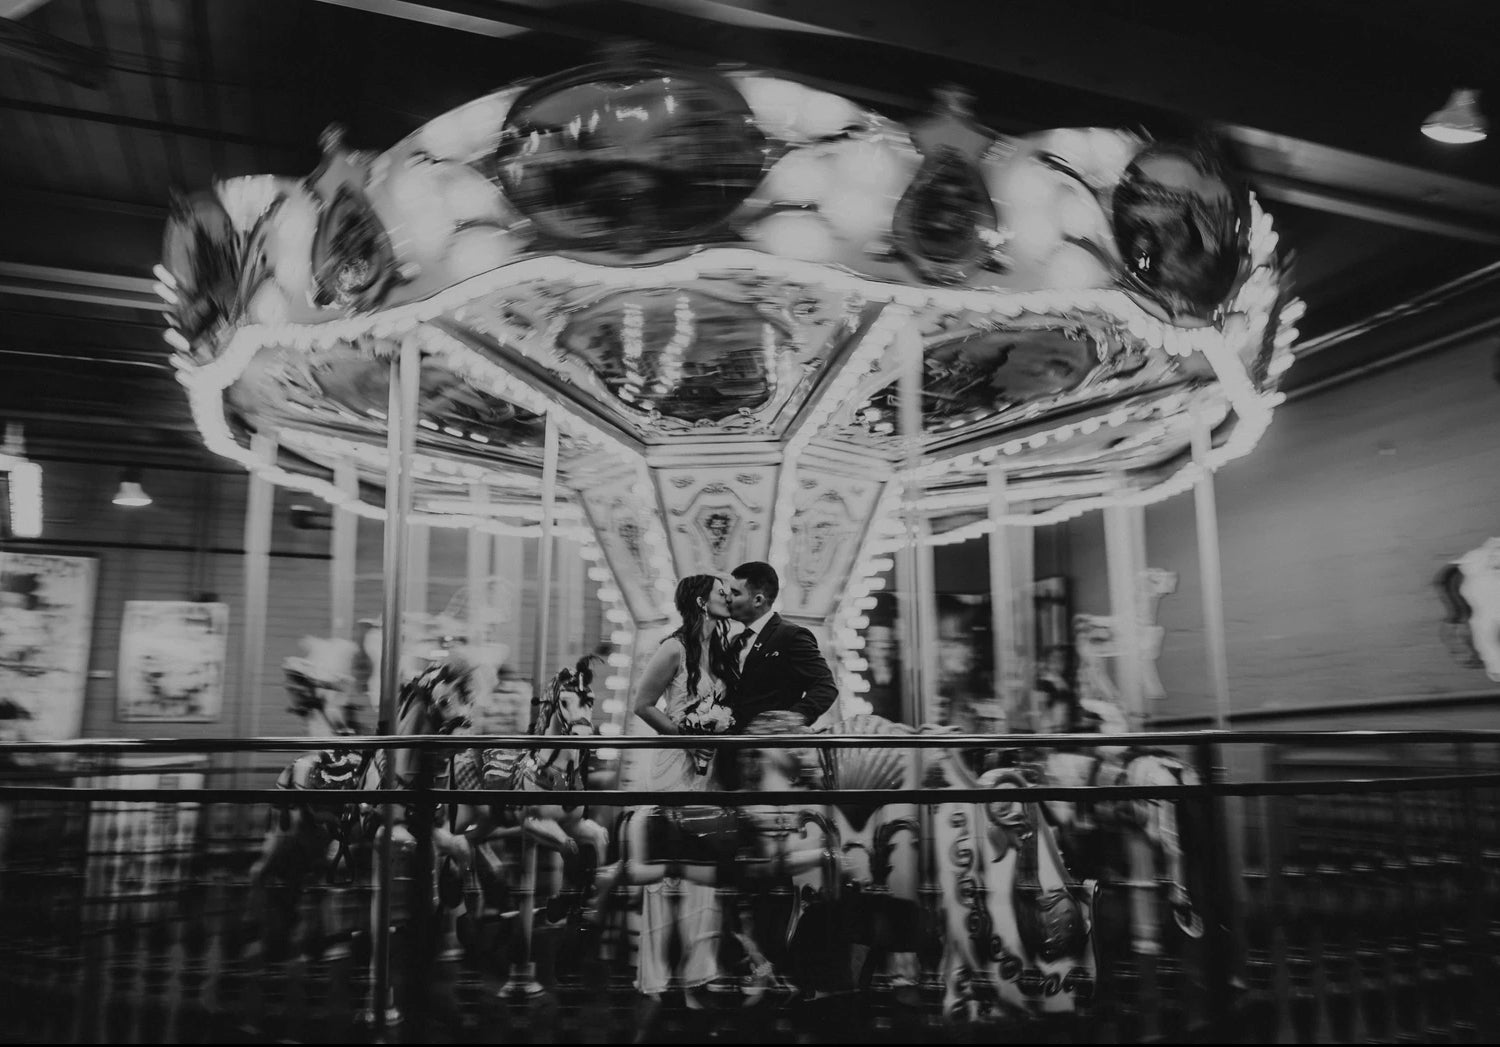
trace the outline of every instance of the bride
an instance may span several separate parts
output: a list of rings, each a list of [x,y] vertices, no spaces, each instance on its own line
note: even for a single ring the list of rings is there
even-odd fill
[[[725,694],[728,665],[726,637],[729,622],[728,587],[724,579],[707,573],[684,577],[676,588],[675,603],[681,624],[663,640],[644,669],[634,700],[634,713],[661,735],[726,732],[734,719]],[[718,978],[718,955],[723,913],[714,887],[668,872],[667,864],[650,862],[646,829],[651,817],[648,809],[633,817],[628,851],[633,868],[628,880],[645,885],[637,978],[637,989],[657,1003],[668,988],[681,988],[692,999],[692,991]],[[698,791],[714,787],[714,749],[656,749],[638,788],[656,791]],[[670,960],[674,938],[682,957],[674,973]]]

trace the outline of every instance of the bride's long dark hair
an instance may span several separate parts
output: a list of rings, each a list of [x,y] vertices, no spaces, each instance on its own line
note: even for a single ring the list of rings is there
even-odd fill
[[[686,688],[689,695],[697,698],[702,652],[701,631],[706,612],[699,602],[709,600],[715,586],[719,584],[718,576],[709,574],[697,574],[682,578],[676,587],[674,602],[682,623],[669,637],[677,637],[683,646],[686,669]],[[720,680],[728,681],[730,669],[727,656],[725,634],[728,623],[718,623],[710,634],[709,645],[709,660],[711,669]]]

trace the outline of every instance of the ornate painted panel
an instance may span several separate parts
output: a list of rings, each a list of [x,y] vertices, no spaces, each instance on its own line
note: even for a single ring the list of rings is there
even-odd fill
[[[680,576],[707,571],[726,572],[743,561],[767,559],[779,468],[765,465],[727,465],[718,467],[657,469],[652,471],[660,499],[665,509],[669,541]]]
[[[663,593],[659,583],[675,584],[665,549],[660,547],[660,522],[650,501],[640,493],[638,475],[631,473],[616,480],[594,484],[578,492],[578,496],[632,616],[638,622],[656,621],[666,616],[666,609],[670,604],[670,587]]]
[[[824,619],[833,612],[843,592],[861,540],[869,524],[883,486],[879,481],[845,475],[824,467],[807,465],[798,467],[792,499],[793,513],[789,548],[769,558],[782,574],[780,611],[788,616]]]

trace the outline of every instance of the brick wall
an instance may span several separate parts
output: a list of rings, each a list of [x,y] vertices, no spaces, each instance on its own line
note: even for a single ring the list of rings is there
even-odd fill
[[[1481,670],[1466,666],[1449,650],[1441,626],[1445,610],[1432,580],[1447,562],[1500,532],[1500,385],[1493,379],[1495,340],[1481,338],[1282,405],[1271,428],[1252,454],[1219,470],[1216,480],[1232,711],[1269,713],[1328,703],[1363,703],[1369,710],[1345,709],[1331,719],[1347,726],[1423,726],[1423,715],[1380,709],[1381,700],[1500,690]],[[1179,572],[1178,591],[1160,602],[1160,622],[1166,630],[1159,671],[1168,695],[1158,716],[1208,714],[1213,704],[1206,660],[1193,499],[1188,493],[1146,510],[1148,563]],[[1078,608],[1107,611],[1102,522],[1095,515],[1069,524]],[[1443,712],[1444,726],[1494,725],[1483,705]]]
[[[1452,654],[1441,626],[1445,610],[1433,581],[1445,563],[1500,532],[1500,386],[1493,377],[1496,344],[1493,337],[1477,339],[1284,404],[1255,452],[1216,473],[1232,712],[1260,714],[1255,727],[1381,726],[1495,726],[1492,704],[1470,702],[1423,709],[1421,699],[1491,691],[1500,700],[1500,687]],[[1213,701],[1204,637],[1193,496],[1186,493],[1146,510],[1148,563],[1178,572],[1178,590],[1161,601],[1159,619],[1166,631],[1158,668],[1168,694],[1154,717],[1212,715]],[[1038,575],[1063,572],[1071,579],[1074,611],[1110,612],[1102,513],[1094,513],[1038,533]],[[987,545],[982,541],[938,549],[938,583],[987,578]],[[1331,703],[1358,703],[1315,720],[1300,716],[1278,723],[1275,713]]]

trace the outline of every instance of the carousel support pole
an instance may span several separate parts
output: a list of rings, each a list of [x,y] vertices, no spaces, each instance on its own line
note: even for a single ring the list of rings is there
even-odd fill
[[[1231,718],[1221,559],[1213,475],[1207,461],[1212,445],[1212,428],[1200,406],[1194,410],[1191,449],[1198,472],[1194,489],[1196,521],[1206,645],[1215,701],[1216,730],[1229,732]],[[1241,921],[1247,902],[1244,875],[1244,809],[1239,804],[1229,807],[1223,794],[1209,796],[1211,824],[1222,826],[1227,835],[1223,858],[1216,868],[1222,872],[1208,890],[1222,896],[1222,905],[1210,905],[1207,932],[1211,939],[1226,944],[1222,956],[1243,957],[1244,928]],[[1212,761],[1201,760],[1200,774],[1205,782],[1222,781],[1227,776],[1223,742],[1213,747]],[[1240,976],[1239,964],[1230,962],[1220,985],[1211,986],[1221,1000],[1231,995],[1230,981]]]
[[[1035,553],[1036,529],[1028,524],[1008,528],[1007,547],[1010,559],[1010,575],[1013,587],[1011,597],[1014,644],[1012,648],[1019,705],[1028,711],[1030,729],[1036,731],[1042,719],[1036,705],[1036,657]]]
[[[927,672],[936,650],[925,650],[924,618],[929,616],[931,577],[930,548],[922,546],[921,539],[928,528],[915,504],[923,489],[917,473],[922,457],[923,417],[922,413],[923,343],[915,325],[909,325],[895,336],[905,359],[898,377],[899,425],[906,448],[904,467],[907,472],[903,495],[908,504],[906,524],[907,546],[897,551],[898,604],[901,622],[904,703],[903,720],[916,726],[931,719],[927,691],[934,678]],[[924,549],[927,562],[925,595],[923,573]]]
[[[636,717],[628,707],[629,696],[633,693],[638,677],[638,668],[642,667],[647,656],[641,627],[633,620],[630,627],[630,668],[624,671],[627,682],[623,692],[623,698],[627,703],[622,734],[654,733],[652,728]],[[643,762],[648,766],[656,751],[648,748],[626,748],[620,750],[618,779],[615,787],[621,789],[640,789]],[[735,750],[721,750],[734,756]]]
[[[475,646],[492,642],[495,638],[488,635],[488,622],[485,616],[489,594],[487,581],[491,572],[492,535],[472,527],[467,533],[466,567],[466,623],[469,642]],[[488,487],[480,482],[470,486],[470,501],[476,517],[484,517],[489,501]]]
[[[935,557],[930,522],[924,514],[918,514],[912,522],[913,550],[916,566],[917,599],[916,604],[916,621],[919,646],[920,678],[926,694],[936,688],[940,679],[938,664],[938,621],[935,585]],[[931,719],[933,712],[930,701],[924,699],[917,709],[923,714],[922,723]]]
[[[497,992],[500,997],[509,999],[532,997],[545,992],[544,988],[536,978],[536,966],[532,956],[532,938],[536,905],[536,885],[538,860],[536,840],[526,833],[521,833],[521,873],[520,882],[515,893],[518,907],[516,952],[518,959],[512,962],[507,980]]]
[[[1032,653],[1031,631],[1035,624],[1034,613],[1030,613],[1035,531],[999,522],[1012,511],[1004,465],[992,465],[987,479],[990,495],[990,518],[996,525],[990,533],[990,620],[993,632],[992,643],[995,656],[995,695],[1005,719],[988,728],[1004,733],[1008,730],[1038,730],[1042,719],[1032,704]]]
[[[1141,559],[1141,545],[1136,539],[1142,531],[1143,510],[1139,505],[1114,505],[1105,506],[1104,519],[1111,613],[1116,636],[1115,644],[1119,694],[1130,730],[1143,730],[1145,715],[1143,695],[1142,638],[1140,623],[1140,593],[1145,566]]]
[[[1005,723],[1001,727],[1002,734],[1014,727],[1023,727],[1028,719],[1022,706],[1022,696],[1017,689],[1014,656],[1016,649],[1016,615],[1012,613],[1017,604],[1009,597],[1016,589],[1016,582],[1011,575],[1011,552],[1004,523],[999,522],[1011,511],[1011,500],[1005,487],[1005,466],[995,462],[986,478],[986,486],[990,496],[990,522],[995,523],[995,528],[990,533],[990,629],[994,635],[990,639],[995,657],[995,695],[1005,713]]]
[[[936,642],[927,643],[928,632],[935,631],[932,547],[921,540],[930,535],[930,524],[915,506],[923,488],[917,473],[922,461],[923,415],[922,411],[924,342],[914,320],[897,333],[896,340],[904,362],[898,376],[899,431],[906,442],[904,499],[913,505],[907,512],[907,545],[895,552],[903,680],[903,719],[914,727],[937,718],[925,690],[936,677]],[[922,804],[917,810],[919,841],[914,853],[918,897],[937,911],[936,877],[926,861],[935,841],[933,804]],[[913,784],[926,780],[927,753],[921,749],[913,749],[909,758]]]
[[[507,614],[495,625],[491,640],[503,643],[510,653],[511,667],[519,675],[520,663],[515,661],[522,649],[521,618],[514,610],[521,603],[525,578],[525,540],[519,536],[496,534],[491,544],[489,576],[505,580],[512,599],[508,601]]]
[[[405,611],[412,622],[422,623],[421,628],[427,629],[425,616],[428,604],[431,528],[424,524],[410,522],[407,528],[405,559],[406,568],[405,587]]]
[[[1143,713],[1143,727],[1161,714],[1165,694],[1154,671],[1154,663],[1150,660],[1160,658],[1160,643],[1153,644],[1147,639],[1155,625],[1154,603],[1149,581],[1150,564],[1146,536],[1146,516],[1144,507],[1137,507],[1129,514],[1131,561],[1138,566],[1135,577],[1137,648],[1139,655],[1137,664]]]
[[[1114,504],[1104,507],[1107,570],[1114,636],[1117,691],[1130,731],[1142,731],[1144,724],[1143,681],[1139,616],[1139,588],[1144,566],[1138,559],[1139,548],[1135,538],[1139,532],[1136,517],[1144,512],[1139,506]],[[1140,958],[1143,999],[1152,999],[1156,958],[1162,953],[1162,926],[1165,911],[1154,885],[1142,886],[1156,867],[1150,843],[1138,832],[1130,832],[1125,840],[1131,877],[1130,901],[1133,948]]]
[[[545,685],[552,610],[552,584],[554,507],[559,439],[556,418],[549,412],[546,418],[542,483],[542,512],[541,516],[537,575],[538,605],[535,647],[532,654],[533,698],[530,731],[536,728],[535,720]]]
[[[536,722],[546,684],[545,671],[551,612],[551,582],[553,550],[554,503],[559,445],[559,436],[555,416],[549,412],[546,418],[542,486],[543,495],[538,570],[538,607],[536,645],[532,658],[533,696],[530,733],[541,728]],[[537,865],[536,843],[528,834],[522,833],[522,877],[518,892],[518,926],[517,959],[512,962],[508,980],[499,990],[504,997],[535,996],[544,990],[535,978],[535,963],[532,957],[532,939],[534,923]]]
[[[553,634],[556,638],[558,660],[565,663],[577,660],[568,649],[567,644],[584,636],[584,561],[577,542],[569,538],[559,537],[554,539],[555,552],[555,617]]]
[[[358,518],[354,512],[342,505],[335,505],[332,512],[330,599],[332,637],[353,640],[354,625]],[[340,493],[351,500],[359,498],[358,476],[355,464],[351,459],[341,458],[334,465],[334,483]]]
[[[395,732],[398,695],[401,684],[402,612],[406,602],[407,525],[412,502],[411,461],[415,453],[421,362],[420,344],[413,335],[403,339],[398,352],[392,359],[389,385],[384,556],[385,593],[383,609],[379,728],[386,735]],[[396,804],[382,803],[382,829],[377,848],[377,874],[373,902],[372,953],[372,993],[369,1010],[375,1040],[380,1043],[387,1025],[400,1018],[392,1003],[390,944],[393,834],[396,823]],[[380,788],[389,790],[395,786],[396,749],[385,749]]]
[[[238,737],[249,738],[260,735],[260,710],[264,678],[266,631],[269,596],[270,552],[275,495],[273,482],[253,472],[248,477],[248,493],[245,522],[245,602],[242,656],[240,666],[239,702],[236,712],[236,732]],[[252,437],[251,449],[258,462],[274,466],[277,456],[277,441],[275,435],[258,433]],[[253,755],[245,751],[237,760],[236,777],[249,776]]]
[[[1230,726],[1230,703],[1220,550],[1219,546],[1216,504],[1212,473],[1207,464],[1207,457],[1212,445],[1212,434],[1206,417],[1201,410],[1195,410],[1192,433],[1192,454],[1198,473],[1194,489],[1194,495],[1206,644],[1215,704],[1216,729],[1227,732]]]

